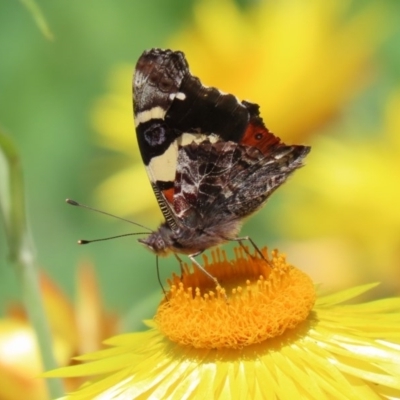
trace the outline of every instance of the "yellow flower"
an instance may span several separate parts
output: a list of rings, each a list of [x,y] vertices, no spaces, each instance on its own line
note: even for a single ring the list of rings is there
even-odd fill
[[[355,399],[400,398],[400,316],[400,298],[388,299],[362,304],[343,305],[376,285],[366,285],[331,295],[321,295],[315,302],[315,289],[309,277],[286,262],[285,257],[274,252],[268,262],[259,257],[244,256],[243,250],[237,250],[235,260],[228,262],[224,253],[213,252],[213,262],[205,262],[207,270],[216,277],[223,287],[213,287],[213,282],[197,269],[192,272],[185,268],[181,279],[175,276],[170,279],[168,295],[161,303],[154,320],[146,323],[150,329],[144,332],[124,334],[105,341],[111,348],[76,358],[87,363],[47,372],[46,377],[78,377],[100,375],[66,397],[71,400],[102,399],[285,399]]]
[[[116,317],[104,311],[93,270],[87,262],[79,267],[78,274],[78,305],[75,309],[70,301],[54,283],[42,272],[40,276],[41,291],[53,336],[53,347],[59,366],[69,365],[73,356],[85,352],[98,350],[102,347],[101,342],[108,336],[116,333]],[[0,319],[0,399],[5,400],[18,400],[26,398],[33,400],[47,400],[47,392],[43,380],[37,377],[43,371],[36,343],[35,333],[29,324],[23,309],[18,305],[14,305],[9,308],[7,317]],[[68,390],[72,390],[80,385],[83,381],[75,379],[64,382]]]
[[[167,39],[164,46],[185,52],[192,71],[207,85],[212,85],[261,105],[261,113],[267,126],[287,143],[301,143],[316,130],[322,127],[338,113],[349,99],[363,87],[369,77],[366,67],[369,63],[384,35],[386,28],[383,24],[381,9],[377,6],[361,9],[349,17],[351,2],[341,0],[330,2],[323,0],[294,2],[290,0],[275,2],[259,2],[243,11],[231,0],[202,0],[194,7],[194,17],[187,28],[179,30],[172,38]],[[132,66],[117,66],[111,74],[109,92],[98,101],[93,113],[93,120],[101,145],[116,152],[116,157],[107,160],[107,169],[113,173],[97,188],[96,196],[99,207],[121,215],[142,214],[145,222],[150,225],[160,221],[161,217],[139,155],[133,128],[131,95]]]
[[[369,131],[359,126],[354,129],[364,129],[358,136],[344,133],[315,139],[307,167],[307,176],[299,174],[289,187],[282,188],[283,195],[289,195],[296,192],[296,210],[283,207],[277,213],[281,217],[278,229],[289,224],[293,233],[297,239],[306,239],[319,238],[316,246],[320,247],[321,238],[325,238],[326,243],[331,243],[331,250],[324,253],[327,258],[331,258],[341,270],[354,271],[351,275],[347,275],[348,282],[352,283],[360,279],[359,271],[362,267],[363,278],[367,280],[377,279],[377,274],[383,278],[386,286],[398,291],[400,287],[398,276],[399,267],[400,193],[397,176],[400,172],[400,90],[391,96],[387,102],[383,127],[378,135],[375,127]],[[332,271],[336,276],[342,273],[337,269]],[[333,245],[341,251],[332,252]]]

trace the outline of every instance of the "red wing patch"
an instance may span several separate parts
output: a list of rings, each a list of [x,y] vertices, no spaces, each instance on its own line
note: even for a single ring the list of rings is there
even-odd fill
[[[243,137],[240,141],[240,144],[246,145],[258,148],[263,154],[267,154],[273,147],[281,143],[280,139],[272,134],[263,124],[258,124],[254,122],[250,122],[246,129]]]

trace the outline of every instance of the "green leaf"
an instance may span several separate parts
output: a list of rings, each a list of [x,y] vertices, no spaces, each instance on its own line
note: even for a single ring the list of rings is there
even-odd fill
[[[30,237],[25,210],[22,170],[16,147],[10,137],[5,134],[0,129],[0,209],[5,228],[9,249],[10,260],[15,267],[16,272],[23,294],[23,302],[31,323],[36,332],[37,340],[45,370],[57,368],[52,350],[52,339],[41,296],[37,269],[35,265],[34,249]],[[63,388],[60,380],[52,380],[47,382],[51,398],[63,396]]]

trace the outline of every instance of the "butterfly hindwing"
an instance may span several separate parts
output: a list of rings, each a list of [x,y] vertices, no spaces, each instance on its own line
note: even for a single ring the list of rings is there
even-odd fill
[[[260,208],[277,187],[284,183],[293,171],[301,166],[301,161],[308,152],[308,148],[304,146],[288,146],[284,145],[277,147],[275,151],[266,156],[259,149],[231,142],[219,141],[215,143],[204,141],[198,144],[194,143],[180,148],[178,162],[177,179],[175,183],[174,209],[187,226],[198,226],[202,229],[234,219],[239,219],[250,215]]]

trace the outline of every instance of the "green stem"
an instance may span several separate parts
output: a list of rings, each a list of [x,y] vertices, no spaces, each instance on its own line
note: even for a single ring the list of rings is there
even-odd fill
[[[0,207],[3,218],[9,246],[10,259],[15,267],[22,291],[24,304],[30,321],[36,333],[38,345],[42,358],[43,366],[45,370],[57,368],[53,353],[52,338],[46,316],[41,295],[32,241],[31,242],[25,211],[22,171],[17,151],[11,139],[0,131]],[[61,380],[46,380],[51,398],[57,398],[62,396],[64,392]]]

